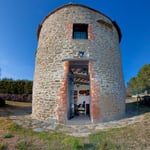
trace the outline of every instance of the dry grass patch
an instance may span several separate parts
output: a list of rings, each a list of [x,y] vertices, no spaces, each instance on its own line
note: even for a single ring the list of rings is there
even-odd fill
[[[150,122],[150,113],[145,115],[143,121],[138,123],[133,124],[123,128],[110,130],[110,134],[111,133],[113,138],[112,139],[111,141],[116,144],[118,145],[118,144],[123,148],[121,149],[134,150],[132,149],[139,150],[149,150],[150,148],[150,141],[149,143],[150,137],[150,127],[148,122]]]
[[[16,108],[19,107],[25,107],[23,108],[27,107],[31,107],[32,105],[32,103],[26,102],[20,102],[10,101],[6,101],[6,105],[16,107]]]
[[[9,119],[6,117],[0,117],[0,130],[6,130],[10,128],[14,125],[16,124],[14,123]]]

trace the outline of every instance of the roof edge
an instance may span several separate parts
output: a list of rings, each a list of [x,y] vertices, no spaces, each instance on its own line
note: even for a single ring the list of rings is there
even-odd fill
[[[112,21],[112,22],[116,29],[118,33],[119,39],[119,44],[121,42],[122,36],[121,30],[116,21]]]

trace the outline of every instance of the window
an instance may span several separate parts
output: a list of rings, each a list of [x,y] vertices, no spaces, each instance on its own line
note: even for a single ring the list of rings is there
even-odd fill
[[[74,24],[73,27],[73,39],[88,39],[88,25],[86,24]]]

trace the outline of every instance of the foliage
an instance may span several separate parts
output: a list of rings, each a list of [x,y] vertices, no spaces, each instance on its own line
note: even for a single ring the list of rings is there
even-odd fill
[[[16,80],[4,78],[5,79],[0,80],[0,93],[16,94],[32,94],[32,83],[33,85],[32,81],[24,80]]]
[[[127,89],[128,91],[131,95],[143,93],[144,91],[148,91],[146,92],[150,93],[150,64],[147,64],[143,66],[139,71],[137,76],[130,79],[130,80],[127,84]]]
[[[127,84],[128,89],[129,93],[131,93],[133,95],[137,94],[138,92],[139,94],[139,89],[137,77],[132,77],[134,78],[131,78],[129,82]]]
[[[6,133],[4,136],[4,138],[10,138],[15,137],[10,133]]]
[[[140,70],[137,77],[138,78],[138,82],[139,88],[142,88],[148,90],[150,89],[150,64],[148,65],[144,65]]]

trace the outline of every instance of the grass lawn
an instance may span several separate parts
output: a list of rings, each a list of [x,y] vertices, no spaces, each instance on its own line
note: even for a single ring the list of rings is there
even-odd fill
[[[9,108],[13,108],[16,110],[22,108],[30,107],[31,104],[27,103],[21,103],[9,102],[7,108],[5,108],[5,115],[1,115],[4,110],[0,107],[0,150],[56,150],[150,150],[150,111],[146,113],[140,114],[144,116],[142,121],[141,122],[126,126],[126,127],[122,128],[110,129],[106,131],[100,131],[87,137],[83,137],[79,138],[75,137],[67,136],[65,134],[61,134],[56,131],[43,132],[39,133],[34,132],[30,129],[25,129],[18,125],[17,125],[11,121],[8,117],[9,114],[12,113],[12,109],[7,109]]]

